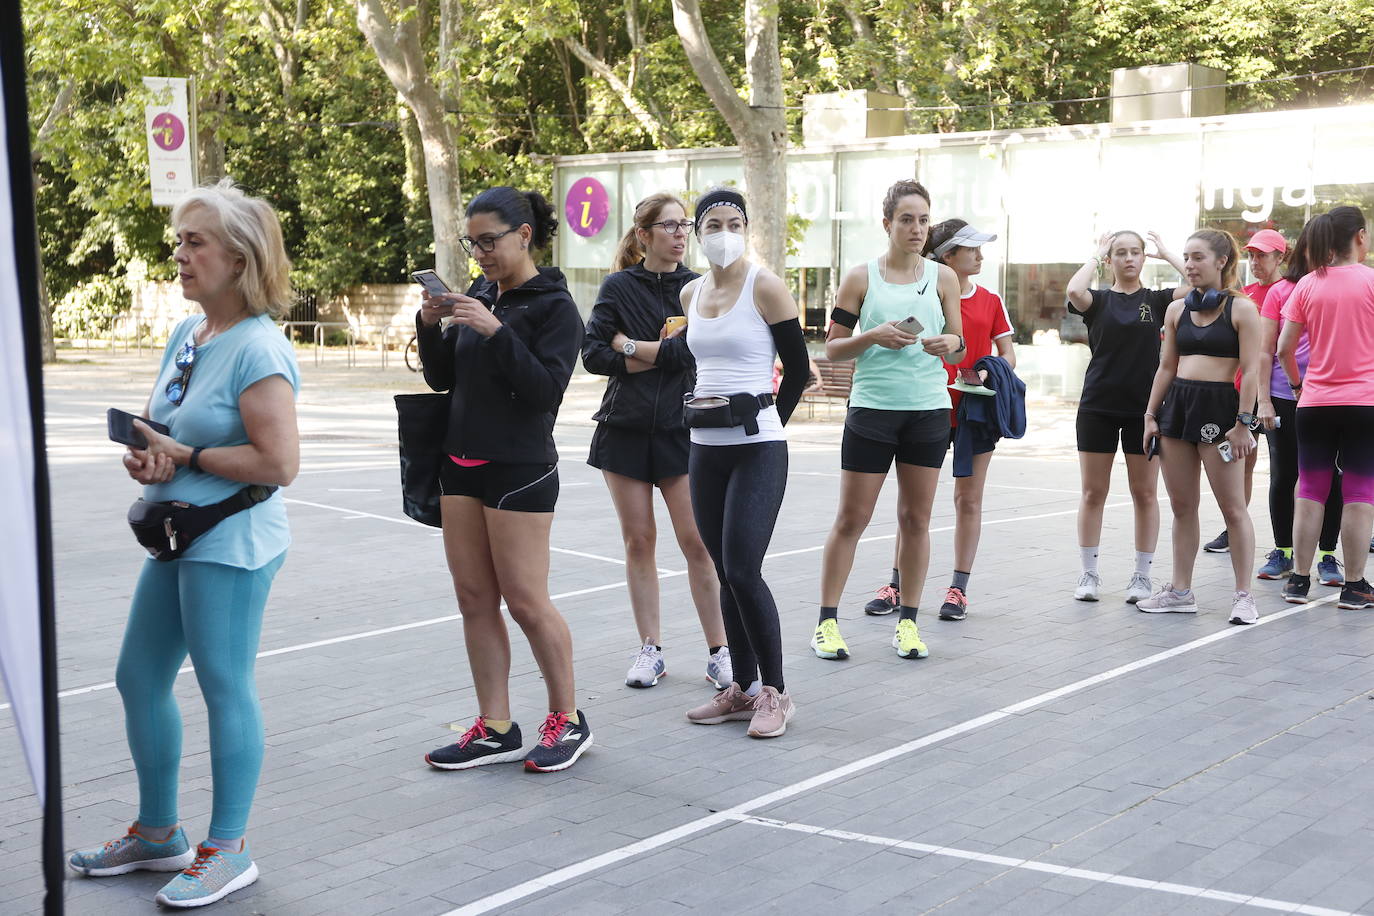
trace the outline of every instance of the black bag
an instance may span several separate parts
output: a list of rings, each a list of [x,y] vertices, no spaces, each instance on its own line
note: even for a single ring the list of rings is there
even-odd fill
[[[446,456],[444,448],[450,407],[450,395],[446,393],[396,394],[395,401],[398,414],[398,431],[400,466],[404,515],[432,527],[441,527],[439,471]]]
[[[756,418],[761,409],[773,405],[774,399],[772,394],[755,395],[746,393],[734,394],[727,396],[697,396],[690,392],[683,394],[684,408],[684,425],[689,428],[730,428],[743,426],[747,436],[760,433]]]
[[[197,538],[206,533],[222,520],[264,501],[277,491],[277,486],[249,485],[221,502],[208,506],[195,506],[181,501],[157,502],[140,499],[133,503],[127,513],[127,519],[136,538],[154,559],[168,561],[180,558]]]

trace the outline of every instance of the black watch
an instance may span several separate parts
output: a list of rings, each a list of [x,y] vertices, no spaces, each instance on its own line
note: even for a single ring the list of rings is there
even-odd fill
[[[1248,427],[1253,427],[1257,421],[1256,414],[1245,412],[1241,412],[1236,416],[1236,421],[1242,425]]]

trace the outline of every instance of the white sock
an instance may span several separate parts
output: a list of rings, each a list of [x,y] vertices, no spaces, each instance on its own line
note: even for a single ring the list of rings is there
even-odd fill
[[[762,687],[761,680],[755,679],[745,691],[746,695],[753,697],[757,697],[761,692]]]
[[[1080,552],[1083,571],[1097,573],[1098,571],[1098,554],[1099,550],[1098,546],[1086,547],[1080,546]]]
[[[1137,551],[1135,555],[1136,557],[1136,573],[1141,576],[1148,578],[1151,570],[1154,554],[1153,552],[1143,552]]]

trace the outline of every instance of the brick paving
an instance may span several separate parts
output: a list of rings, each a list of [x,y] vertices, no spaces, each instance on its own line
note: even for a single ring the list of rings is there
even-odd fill
[[[936,500],[932,563],[920,620],[931,658],[904,662],[888,646],[893,620],[865,618],[859,610],[891,566],[894,485],[885,492],[845,594],[840,618],[854,658],[842,664],[809,653],[822,544],[836,508],[840,411],[793,424],[789,490],[765,570],[783,615],[787,679],[800,711],[783,739],[750,741],[742,723],[706,728],[685,723],[682,711],[706,698],[705,653],[665,512],[659,514],[667,677],[653,690],[629,690],[622,679],[635,645],[615,518],[599,474],[583,463],[600,381],[575,377],[558,430],[563,488],[553,541],[551,588],[575,635],[579,700],[595,730],[596,746],[567,773],[534,776],[512,765],[451,774],[429,770],[420,757],[477,712],[438,538],[400,516],[391,394],[421,389],[404,368],[381,369],[302,359],[303,473],[288,492],[295,544],[273,591],[262,640],[258,671],[269,745],[249,835],[263,878],[216,906],[224,914],[440,914],[477,902],[470,911],[856,913],[895,908],[946,913],[1185,913],[1374,911],[1374,615],[1319,604],[1287,613],[1276,583],[1255,583],[1264,626],[1229,628],[1229,558],[1199,557],[1196,584],[1203,612],[1195,616],[1144,616],[1120,601],[1132,567],[1131,512],[1120,467],[1103,540],[1104,601],[1075,603],[1077,479],[1070,407],[1032,404],[1032,434],[998,449],[967,621],[939,622],[933,614],[951,566],[952,487],[946,476]],[[122,516],[135,492],[102,428],[106,406],[138,407],[154,364],[122,353],[52,367],[47,380],[58,572],[61,688],[77,692],[62,701],[66,839],[69,848],[115,837],[134,815],[137,793],[112,675],[139,556]],[[0,913],[35,912],[43,894],[35,859],[40,823],[7,711],[0,726]],[[192,675],[177,685],[186,721],[181,814],[193,840],[205,834],[211,797],[205,714]],[[68,881],[69,913],[149,913],[163,875]],[[511,684],[516,715],[531,734],[545,702],[538,671],[517,630]],[[580,874],[530,895],[494,896],[571,865]],[[1261,546],[1267,545],[1262,458],[1254,508]],[[579,862],[641,843],[604,868],[577,869]],[[834,771],[908,744],[912,749],[836,775]],[[1168,574],[1167,510],[1156,573]],[[1203,505],[1203,534],[1221,527],[1214,505]],[[1084,680],[1145,659],[1151,663],[1085,685]]]

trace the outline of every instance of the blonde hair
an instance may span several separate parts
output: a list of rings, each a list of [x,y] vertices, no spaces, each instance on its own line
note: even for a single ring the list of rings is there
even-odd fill
[[[1198,239],[1207,246],[1218,260],[1225,259],[1225,263],[1221,270],[1220,289],[1224,291],[1236,292],[1240,289],[1239,280],[1240,249],[1237,240],[1229,231],[1208,228],[1198,230],[1189,236],[1189,240]]]
[[[677,204],[686,214],[687,210],[686,204],[677,196],[666,192],[658,192],[643,199],[636,205],[631,227],[619,242],[613,261],[611,271],[623,270],[638,263],[644,259],[646,251],[637,234],[640,229],[651,230],[652,224],[658,220],[664,208],[671,204]]]
[[[195,189],[174,206],[170,220],[174,231],[179,231],[186,214],[200,207],[213,216],[217,225],[216,236],[231,254],[243,260],[243,269],[234,282],[252,315],[267,314],[277,319],[283,316],[291,309],[293,297],[289,276],[291,264],[285,251],[280,223],[274,210],[265,200],[247,195],[228,177]]]

